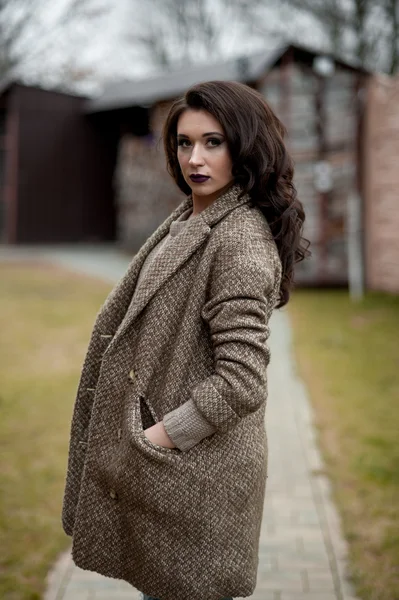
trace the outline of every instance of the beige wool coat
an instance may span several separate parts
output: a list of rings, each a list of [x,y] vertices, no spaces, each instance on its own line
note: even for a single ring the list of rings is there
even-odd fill
[[[98,313],[83,366],[73,412],[62,518],[63,530],[72,537],[72,556],[76,566],[126,581],[147,594],[163,600],[219,600],[225,596],[246,597],[254,592],[257,577],[259,540],[267,472],[267,443],[264,418],[267,396],[267,381],[269,318],[277,302],[281,278],[281,264],[271,231],[261,211],[252,204],[248,194],[238,200],[239,186],[235,185],[187,222],[182,232],[171,240],[149,268],[144,284],[131,302],[138,276],[147,255],[169,232],[170,224],[192,205],[192,196],[185,198],[148,239],[133,258],[124,277],[115,286]],[[155,422],[176,413],[182,418],[186,407],[194,406],[213,432],[185,450],[161,447],[149,441],[144,433],[142,405],[146,404]]]

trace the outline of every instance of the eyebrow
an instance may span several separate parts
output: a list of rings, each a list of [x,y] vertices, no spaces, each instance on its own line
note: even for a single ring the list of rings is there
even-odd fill
[[[225,136],[222,133],[218,132],[208,132],[203,134],[202,133],[202,137],[204,137],[212,135],[217,135],[223,137]],[[187,139],[190,137],[184,134],[177,134],[177,137],[187,138]]]

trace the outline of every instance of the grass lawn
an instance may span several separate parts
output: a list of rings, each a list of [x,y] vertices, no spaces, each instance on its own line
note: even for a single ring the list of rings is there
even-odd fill
[[[399,297],[372,293],[360,304],[351,304],[347,292],[297,290],[288,306],[294,329],[294,346],[299,371],[308,386],[319,431],[319,439],[329,474],[333,482],[335,498],[343,519],[343,525],[350,549],[351,570],[359,596],[365,600],[399,600]]]
[[[2,322],[0,340],[0,405],[1,409],[0,432],[0,450],[2,458],[0,486],[0,532],[2,548],[0,562],[0,599],[5,600],[32,600],[41,598],[46,574],[59,552],[69,546],[71,539],[64,534],[61,524],[62,497],[64,488],[71,416],[82,363],[95,317],[111,286],[106,284],[52,267],[36,265],[0,264],[0,312]]]

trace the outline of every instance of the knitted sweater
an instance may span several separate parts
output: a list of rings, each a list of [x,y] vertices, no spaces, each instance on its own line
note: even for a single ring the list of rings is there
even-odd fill
[[[177,448],[183,451],[188,449],[200,442],[204,438],[213,434],[216,430],[213,425],[208,422],[197,409],[193,400],[189,400],[174,410],[164,415],[163,422],[166,431],[169,437]],[[188,220],[194,219],[198,215],[192,216],[192,207],[182,213],[179,218],[172,222],[170,226],[169,232],[152,250],[147,257],[140,271],[132,301],[133,303],[138,286],[143,284],[150,264],[153,262],[166,246],[170,240],[179,234],[184,228]]]

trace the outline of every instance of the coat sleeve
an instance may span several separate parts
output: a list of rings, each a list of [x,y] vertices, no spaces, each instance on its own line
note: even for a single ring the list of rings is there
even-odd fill
[[[266,371],[270,358],[269,348],[267,342],[269,335],[268,321],[275,304],[275,265],[253,259],[248,261],[239,260],[219,274],[212,281],[210,293],[201,313],[209,328],[214,355],[214,372],[194,387],[188,400],[182,405],[165,415],[163,419],[165,430],[177,448],[185,452],[206,437],[217,431],[226,432],[233,428],[246,416],[258,410],[267,399],[267,384]]]

